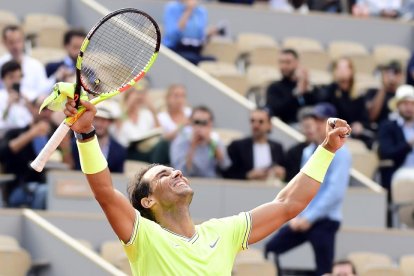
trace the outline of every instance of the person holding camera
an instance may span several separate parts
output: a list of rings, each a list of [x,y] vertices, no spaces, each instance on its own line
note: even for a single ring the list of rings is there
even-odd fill
[[[22,77],[22,73],[21,66],[14,60],[7,62],[1,67],[1,79],[4,84],[4,89],[0,89],[0,130],[3,130],[13,128],[20,128],[25,127],[31,123],[33,119],[32,115],[27,106],[27,101],[20,93],[20,85]]]

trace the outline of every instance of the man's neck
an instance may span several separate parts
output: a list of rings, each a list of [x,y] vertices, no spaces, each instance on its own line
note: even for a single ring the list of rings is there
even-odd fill
[[[106,146],[109,142],[109,135],[102,135],[104,136],[99,136],[98,139],[100,147],[102,147]]]
[[[267,136],[265,135],[258,137],[253,137],[253,142],[256,144],[264,144],[268,142],[267,140]]]
[[[190,216],[189,211],[188,206],[172,210],[167,210],[161,214],[157,220],[160,225],[164,228],[168,229],[168,230],[180,235],[190,238],[195,234],[195,226]]]

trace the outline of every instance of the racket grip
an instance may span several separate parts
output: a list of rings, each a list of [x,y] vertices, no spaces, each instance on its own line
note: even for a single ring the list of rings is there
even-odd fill
[[[44,147],[36,158],[30,165],[32,168],[38,172],[41,172],[46,164],[50,157],[57,148],[63,139],[70,129],[70,127],[64,122],[62,122]]]

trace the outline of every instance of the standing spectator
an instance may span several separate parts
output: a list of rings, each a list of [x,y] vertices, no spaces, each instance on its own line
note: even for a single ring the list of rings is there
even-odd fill
[[[392,165],[386,167],[384,166],[380,168],[381,178],[381,183],[383,187],[390,191],[391,181],[393,175],[396,170],[400,168],[414,167],[414,93],[414,88],[409,85],[403,85],[398,88],[395,96],[389,103],[390,109],[398,113],[398,119],[386,121],[380,126],[378,135],[379,147],[379,156],[381,160],[392,160]],[[389,199],[392,197],[389,194]]]
[[[24,34],[21,28],[15,25],[10,25],[3,28],[2,37],[5,48],[8,50],[8,53],[0,58],[0,65],[1,67],[4,63],[13,59],[18,62],[21,66],[23,74],[23,78],[21,84],[21,91],[23,96],[32,101],[41,95],[44,95],[49,93],[54,82],[48,80],[46,76],[45,68],[40,62],[24,53]]]
[[[165,32],[163,40],[163,44],[194,64],[198,64],[201,60],[214,60],[214,58],[208,57],[203,57],[201,54],[204,42],[211,36],[219,31],[215,29],[207,30],[208,24],[208,14],[206,9],[198,4],[198,0],[179,0],[177,1],[171,1],[166,5],[164,13],[164,20]]]
[[[387,120],[391,112],[388,106],[389,101],[395,96],[396,91],[398,87],[402,83],[403,77],[401,65],[398,61],[391,61],[391,62],[381,67],[382,83],[382,87],[379,89],[371,89],[367,91],[366,96],[367,108],[369,113],[369,117],[371,122],[371,128],[376,129],[383,121]]]
[[[330,103],[334,105],[340,118],[346,120],[351,125],[353,138],[362,140],[370,148],[374,139],[374,133],[369,128],[369,119],[364,96],[358,94],[355,88],[355,71],[352,62],[349,58],[340,58],[334,63],[333,70],[333,76],[334,82],[328,86],[322,89],[320,93],[321,101]]]
[[[266,104],[269,108],[273,116],[277,116],[283,121],[290,124],[297,122],[297,113],[300,107],[313,104],[315,100],[313,95],[309,88],[309,78],[307,70],[299,66],[299,58],[297,52],[292,49],[283,49],[279,58],[279,66],[281,71],[282,79],[279,81],[273,82],[267,89],[267,95]]]
[[[8,61],[1,68],[1,79],[4,85],[4,89],[0,89],[0,129],[17,128],[25,127],[31,123],[33,119],[32,115],[27,106],[26,99],[20,94],[20,86],[22,75],[21,66],[15,61]]]
[[[46,66],[46,73],[49,78],[52,76],[57,82],[64,81],[68,78],[75,76],[76,63],[77,57],[84,39],[86,37],[86,33],[82,30],[73,29],[68,31],[64,35],[63,44],[65,49],[68,55],[61,61],[48,63]]]
[[[265,180],[270,176],[274,176],[283,181],[285,177],[284,158],[284,154],[282,146],[277,142],[270,140],[268,136],[272,128],[271,121],[271,117],[267,109],[257,109],[251,112],[250,117],[251,128],[252,136],[239,140],[233,141],[228,147],[227,151],[232,163],[231,167],[226,171],[224,175],[229,178],[256,180]]]
[[[402,0],[358,0],[352,9],[352,15],[361,17],[374,16],[378,16],[386,18],[395,18],[399,16],[401,11],[402,5]]]
[[[291,147],[286,153],[285,164],[286,171],[286,175],[285,182],[289,182],[300,170],[303,151],[309,144],[316,140],[316,125],[314,113],[314,107],[304,107],[299,111],[298,115],[298,119],[300,123],[300,129],[302,133],[305,137],[305,141],[299,143]]]
[[[277,232],[268,242],[265,247],[265,254],[272,252],[276,254],[276,259],[278,259],[278,255],[282,254],[299,245],[307,241],[311,243],[314,252],[316,263],[316,275],[321,275],[330,272],[333,264],[335,248],[335,236],[342,219],[341,209],[350,177],[351,161],[351,155],[347,148],[343,146],[336,154],[321,185],[321,188],[316,196],[304,211]],[[315,106],[314,111],[316,131],[316,140],[304,149],[301,163],[302,167],[310,157],[318,145],[325,140],[324,134],[326,126],[326,122],[329,117],[335,117],[335,108],[331,105],[326,103],[322,103]]]
[[[38,173],[29,167],[30,162],[35,159],[47,142],[55,127],[51,121],[52,112],[46,109],[39,113],[39,108],[45,97],[40,97],[31,103],[30,107],[34,120],[30,125],[23,128],[17,128],[9,130],[0,142],[0,161],[6,173],[14,174],[15,179],[9,183],[6,188],[6,198],[9,207],[28,206],[35,209],[45,209],[47,189],[45,178],[45,171]],[[70,139],[68,134],[59,146],[62,152],[64,161],[68,160],[67,155],[70,151]]]
[[[126,157],[126,150],[123,146],[116,142],[109,132],[110,127],[116,117],[114,109],[119,109],[117,102],[107,101],[102,103],[97,106],[97,112],[94,119],[94,131],[98,139],[99,144],[103,154],[108,162],[108,167],[112,172],[123,173],[124,171],[124,164]],[[76,170],[81,170],[80,163],[77,147],[75,141],[73,141],[72,146],[72,154],[74,161],[74,166]]]
[[[224,146],[216,132],[212,132],[213,122],[213,114],[210,109],[204,106],[194,107],[190,120],[190,126],[185,127],[172,142],[170,150],[171,165],[178,170],[189,176],[210,177],[217,177],[217,169],[226,170],[230,165],[230,161],[228,157]]]

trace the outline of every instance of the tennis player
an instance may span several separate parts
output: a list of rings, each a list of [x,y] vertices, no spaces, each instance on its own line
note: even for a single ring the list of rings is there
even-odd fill
[[[153,164],[140,172],[129,189],[129,201],[118,191],[114,189],[107,163],[100,149],[92,124],[96,109],[91,103],[82,101],[87,110],[71,128],[75,133],[80,156],[81,167],[97,200],[116,234],[122,242],[130,263],[134,275],[231,275],[234,260],[238,252],[268,236],[288,221],[298,215],[308,204],[316,194],[336,151],[345,143],[345,137],[351,130],[347,122],[339,119],[331,119],[326,128],[326,138],[303,168],[276,197],[273,201],[264,204],[250,211],[229,217],[209,220],[199,225],[194,225],[188,209],[193,196],[193,191],[188,180],[180,171],[170,167]],[[65,115],[72,116],[76,114],[75,103],[71,100],[66,104]]]

